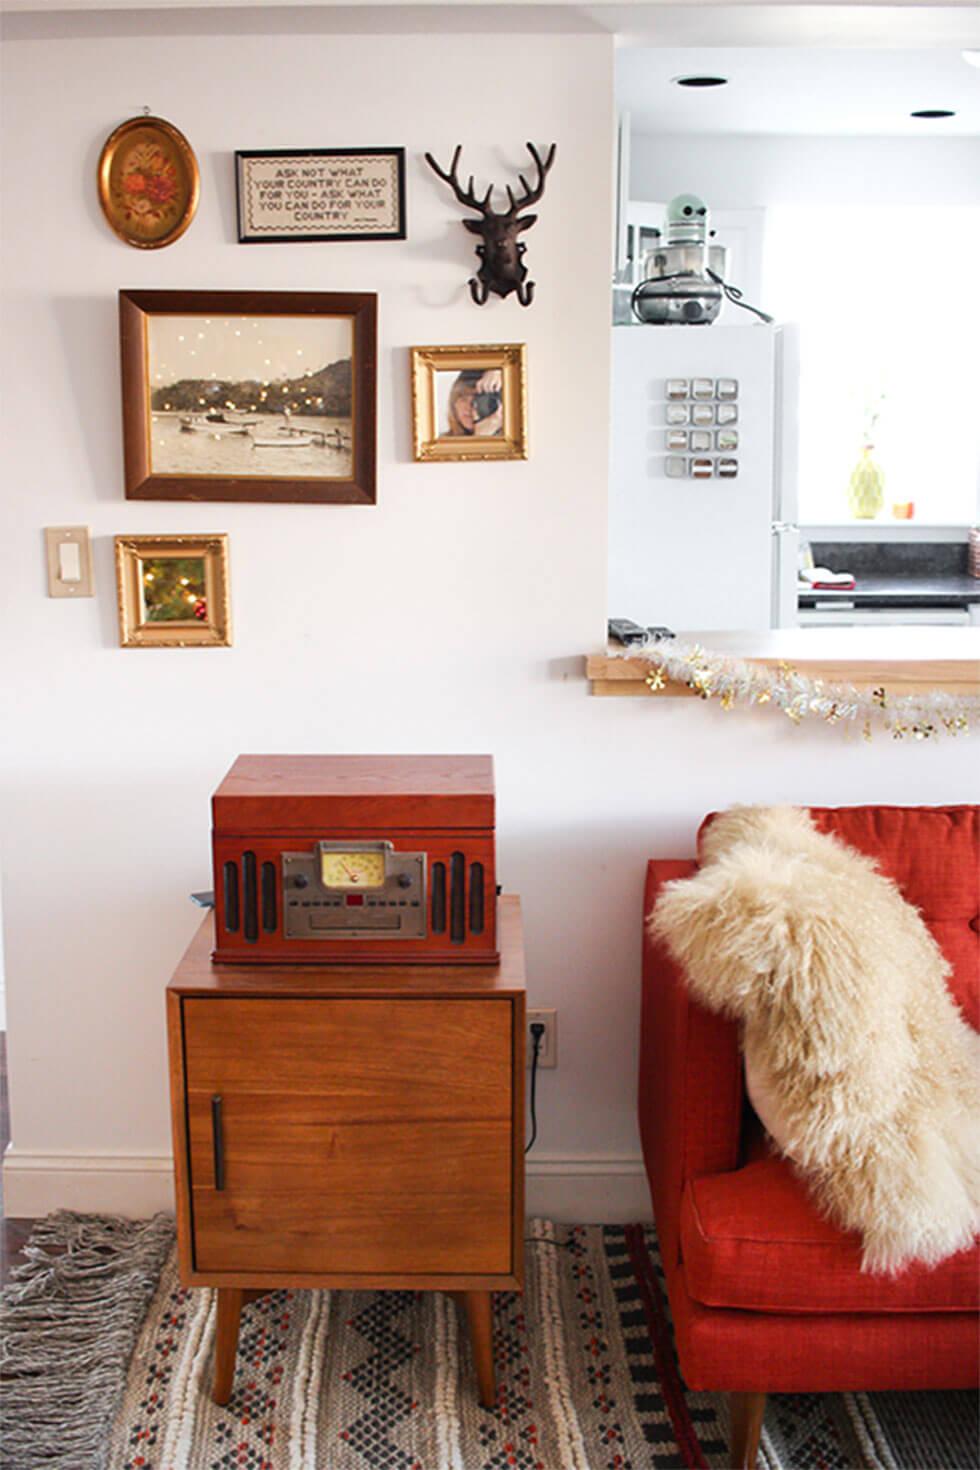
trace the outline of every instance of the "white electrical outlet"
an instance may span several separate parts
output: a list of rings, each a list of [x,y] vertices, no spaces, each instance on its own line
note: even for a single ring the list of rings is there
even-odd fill
[[[534,1038],[530,1029],[532,1023],[542,1023],[545,1028],[540,1044],[538,1059],[538,1068],[555,1068],[557,1064],[557,1011],[553,1008],[547,1009],[527,1009],[527,1065],[531,1065],[534,1049]]]

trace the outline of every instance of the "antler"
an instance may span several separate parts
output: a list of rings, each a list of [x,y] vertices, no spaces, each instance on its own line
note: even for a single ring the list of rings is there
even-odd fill
[[[457,171],[462,145],[456,145],[449,171],[444,171],[429,152],[424,153],[425,159],[437,175],[452,188],[457,199],[464,206],[475,210],[485,215],[491,212],[489,206],[493,185],[491,184],[482,200],[476,197],[473,176],[469,176],[468,189],[464,192],[459,183]]]
[[[531,154],[538,170],[538,182],[532,190],[522,173],[518,176],[525,192],[522,199],[516,201],[510,185],[505,186],[510,201],[511,208],[508,214],[512,217],[530,205],[536,203],[543,195],[546,177],[554,161],[557,145],[553,143],[548,153],[547,159],[543,162],[536,148],[531,142],[527,142],[526,146]]]

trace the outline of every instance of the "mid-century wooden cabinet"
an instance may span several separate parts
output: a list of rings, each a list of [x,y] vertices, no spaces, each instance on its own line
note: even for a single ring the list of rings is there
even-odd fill
[[[493,1403],[494,1382],[490,1340],[490,1291],[521,1288],[523,1269],[523,1101],[525,1013],[523,945],[518,899],[500,899],[500,962],[484,966],[260,966],[211,963],[211,917],[205,920],[174,975],[167,993],[179,1252],[183,1282],[219,1289],[214,1398],[226,1403],[231,1391],[241,1307],[252,1296],[285,1287],[450,1290],[466,1300],[482,1401]]]

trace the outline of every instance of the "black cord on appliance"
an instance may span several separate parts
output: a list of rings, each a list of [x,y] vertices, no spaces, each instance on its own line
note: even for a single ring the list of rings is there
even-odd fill
[[[727,299],[733,304],[753,313],[764,322],[770,324],[775,320],[772,316],[746,302],[743,298],[744,293],[738,288],[725,282],[718,274],[709,268],[705,268],[705,273],[712,281],[720,286]],[[637,300],[643,287],[653,281],[658,282],[693,279],[690,274],[678,272],[645,279],[637,284],[631,295],[630,308],[636,316],[640,316],[637,306]]]
[[[536,1081],[541,1047],[546,1027],[540,1022],[533,1022],[530,1027],[533,1048],[532,1053],[530,1092],[530,1105],[532,1129],[531,1136],[525,1148],[525,1155],[529,1152],[536,1140],[537,1132],[536,1106]]]
[[[771,324],[774,320],[772,316],[757,308],[742,299],[744,293],[738,288],[725,282],[722,278],[708,267],[706,273],[716,284],[720,285],[725,295],[730,302],[757,315],[763,322]]]

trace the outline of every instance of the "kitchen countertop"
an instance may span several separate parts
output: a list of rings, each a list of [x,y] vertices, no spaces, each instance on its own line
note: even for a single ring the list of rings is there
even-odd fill
[[[894,604],[903,602],[936,606],[961,606],[980,601],[980,580],[967,575],[930,575],[858,574],[854,589],[799,589],[799,606],[828,602]]]
[[[897,695],[925,690],[940,691],[972,698],[980,697],[980,627],[931,627],[907,626],[864,628],[806,628],[751,632],[678,630],[678,635],[713,652],[775,666],[786,661],[812,678],[850,683],[862,688],[873,688],[884,684]],[[605,653],[593,653],[584,660],[593,695],[661,698],[668,696],[698,697],[687,685],[669,680],[665,689],[654,693],[646,683],[652,661],[656,663],[656,644],[638,653],[610,643]]]

